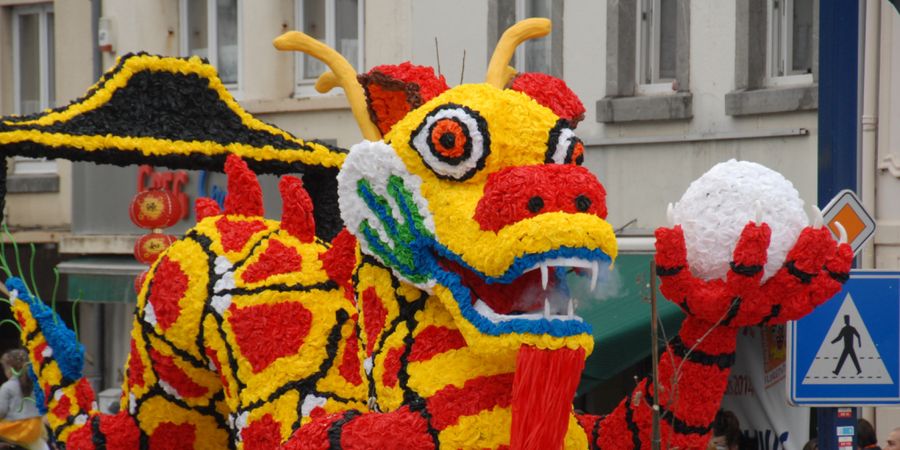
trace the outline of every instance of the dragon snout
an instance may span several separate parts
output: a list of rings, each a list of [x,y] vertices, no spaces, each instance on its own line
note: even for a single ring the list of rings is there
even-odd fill
[[[507,168],[490,175],[484,189],[484,194],[477,206],[474,218],[479,224],[482,230],[498,231],[508,225],[545,213],[556,212],[593,214],[605,220],[607,213],[605,198],[605,190],[596,177],[583,167],[574,165],[547,164],[536,166],[524,166]]]

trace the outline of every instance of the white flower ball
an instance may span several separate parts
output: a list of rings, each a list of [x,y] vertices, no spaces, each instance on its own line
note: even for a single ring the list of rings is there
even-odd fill
[[[748,222],[757,220],[758,203],[762,221],[768,224],[772,231],[767,263],[764,269],[763,280],[768,279],[781,268],[788,252],[793,246],[802,229],[809,223],[804,210],[804,203],[794,186],[779,173],[759,164],[733,160],[718,164],[692,183],[672,210],[672,222],[681,225],[684,233],[688,261],[694,275],[707,280],[724,279],[729,269],[733,251],[742,230]]]

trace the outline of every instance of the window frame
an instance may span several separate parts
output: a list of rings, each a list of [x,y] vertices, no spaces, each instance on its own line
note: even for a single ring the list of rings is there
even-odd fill
[[[725,114],[731,116],[741,116],[818,110],[818,85],[819,57],[818,44],[820,0],[812,0],[812,39],[810,43],[812,74],[806,74],[805,81],[801,84],[794,82],[782,85],[771,85],[772,77],[767,76],[770,68],[768,61],[771,53],[769,41],[770,27],[769,0],[736,0],[735,70],[734,89],[725,96]],[[766,43],[765,47],[754,44],[761,41]]]
[[[767,86],[783,86],[809,84],[814,82],[813,73],[792,73],[787,69],[793,64],[793,12],[795,0],[767,0],[766,64],[765,77]],[[779,18],[774,12],[776,2],[781,4]],[[776,65],[780,65],[785,75],[775,75],[777,69]],[[777,32],[781,37],[780,42],[775,38]]]
[[[55,25],[55,15],[52,3],[39,3],[11,7],[11,16],[12,49],[13,113],[19,115],[24,114],[21,108],[21,75],[18,69],[21,65],[20,40],[20,16],[38,14],[38,57],[39,99],[38,112],[54,107],[55,99],[50,100],[51,84],[55,83],[55,73],[51,73],[51,69],[55,70],[55,61],[51,61],[50,42],[50,30],[48,20],[49,14],[54,14]],[[37,175],[56,174],[58,167],[56,161],[45,158],[31,158],[20,156],[15,156],[11,158],[13,165],[11,173],[15,175]],[[55,30],[51,38],[55,39]]]
[[[207,61],[218,70],[218,27],[217,0],[192,0],[196,1],[206,1],[207,21]],[[237,40],[236,73],[237,81],[233,83],[222,83],[237,100],[241,98],[242,91],[241,89],[243,77],[243,47],[242,14],[243,0],[235,0],[237,11]],[[179,0],[179,19],[180,37],[179,41],[180,53],[185,56],[190,56],[189,41],[188,4],[191,0]]]
[[[617,123],[672,120],[692,120],[692,94],[690,90],[690,36],[691,0],[675,0],[677,45],[675,49],[675,81],[664,85],[665,92],[653,93],[638,88],[637,58],[639,54],[637,45],[639,0],[619,0],[607,2],[606,43],[606,67],[605,96],[596,102],[596,121],[602,123]]]
[[[517,72],[526,72],[526,55],[528,42],[525,42],[521,45],[517,46],[515,53],[515,63],[514,67]],[[515,23],[519,22],[530,17],[526,15],[526,0],[515,0]],[[551,37],[545,37],[541,39],[549,39],[550,43],[549,50],[550,56],[548,60],[549,61],[546,73],[553,74],[555,71],[555,55],[559,49],[555,49]],[[553,0],[547,0],[552,16]],[[561,24],[554,24],[556,28],[561,29]],[[559,70],[560,76],[561,78],[561,70]]]
[[[311,79],[303,78],[304,70],[304,54],[296,51],[294,58],[295,76],[294,74],[295,97],[312,97],[326,95],[336,95],[342,91],[334,90],[325,94],[320,93],[314,89],[317,78]],[[365,0],[358,0],[357,9],[357,30],[359,43],[358,48],[357,62],[358,72],[363,73],[365,65]],[[325,43],[329,48],[336,49],[336,0],[320,0],[324,2],[325,14]],[[297,30],[303,32],[304,17],[303,12],[303,3],[307,0],[294,0],[294,18]]]
[[[564,20],[565,0],[548,0],[550,11],[550,17],[553,27],[551,34],[543,39],[549,39],[550,49],[550,66],[547,74],[559,78],[563,78],[564,68],[563,48],[564,38]],[[488,4],[488,41],[487,58],[491,57],[497,43],[505,30],[499,30],[498,26],[501,4],[499,0],[490,0]],[[516,47],[513,68],[520,73],[526,71],[525,62],[526,44]],[[525,15],[526,0],[512,0],[514,7],[514,24],[529,17]]]
[[[672,88],[677,78],[665,79],[660,77],[659,71],[660,51],[659,45],[661,30],[661,23],[659,16],[661,9],[661,0],[637,0],[636,25],[635,64],[635,89],[637,95],[659,95],[672,94],[678,90]],[[646,4],[650,6],[646,11],[649,17],[649,39],[645,38],[644,16]],[[647,67],[649,60],[650,82],[644,83],[644,73]]]
[[[47,19],[48,13],[53,13],[53,3],[43,3],[30,5],[14,6],[11,11],[12,27],[12,67],[17,68],[21,66],[20,41],[20,17],[24,15],[38,14],[39,20],[39,72],[38,76],[40,80],[39,105],[38,112],[52,107],[49,97],[51,88],[50,83],[55,83],[55,74],[50,74],[48,70],[51,66],[49,58],[48,28]],[[19,70],[13,69],[13,114],[23,114],[20,106],[21,102],[21,78]]]

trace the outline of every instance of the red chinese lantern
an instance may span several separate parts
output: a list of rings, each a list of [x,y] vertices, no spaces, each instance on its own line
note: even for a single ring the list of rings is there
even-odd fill
[[[173,243],[178,239],[174,236],[160,233],[150,233],[141,237],[136,241],[134,249],[134,255],[136,260],[144,264],[151,264],[156,261],[160,254],[168,248]]]
[[[169,191],[158,189],[152,189],[139,192],[136,194],[131,203],[129,212],[131,220],[139,227],[147,229],[158,229],[171,227],[179,221],[181,216],[181,208],[175,196]]]

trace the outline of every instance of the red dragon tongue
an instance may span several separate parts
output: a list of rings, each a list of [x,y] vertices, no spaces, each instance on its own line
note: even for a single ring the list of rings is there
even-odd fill
[[[573,399],[585,364],[585,349],[572,350],[568,348],[554,350],[544,350],[531,346],[523,346],[518,353],[512,393],[512,417],[510,450],[558,450],[563,448],[564,440],[568,428]]]

